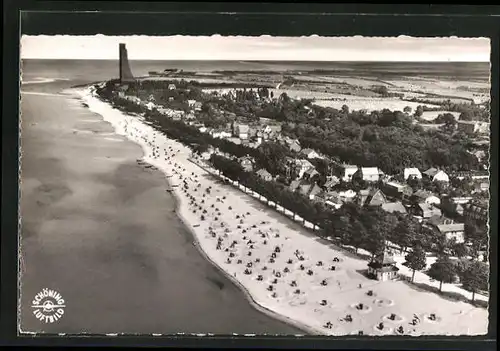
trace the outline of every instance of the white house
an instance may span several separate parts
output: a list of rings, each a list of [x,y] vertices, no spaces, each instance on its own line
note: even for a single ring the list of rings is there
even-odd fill
[[[239,138],[243,140],[244,140],[248,139],[249,135],[249,126],[244,124],[236,124],[234,127],[234,135]]]
[[[425,203],[431,205],[440,205],[441,201],[439,197],[435,195],[431,192],[424,190],[417,190],[412,196],[415,202],[420,203]]]
[[[357,194],[356,192],[351,189],[350,189],[346,191],[341,191],[339,192],[339,196],[342,200],[347,201],[349,201],[353,199]]]
[[[440,205],[441,201],[440,198],[434,195],[432,195],[428,197],[424,200],[425,203],[433,205]]]
[[[190,108],[194,108],[194,106],[196,102],[196,100],[187,100],[188,105]]]
[[[358,167],[354,165],[344,165],[342,166],[343,170],[342,179],[344,182],[348,182],[352,180],[352,176],[358,171]]]
[[[361,167],[361,175],[363,180],[369,182],[377,182],[379,179],[380,173],[378,168],[376,167]]]
[[[422,175],[418,168],[405,168],[404,171],[404,179],[407,180],[411,177],[413,178],[420,179],[422,178]]]
[[[449,182],[449,176],[443,171],[435,168],[431,168],[424,172],[423,173],[423,174],[433,181]]]
[[[309,159],[320,158],[320,156],[315,150],[308,148],[306,148],[300,151],[300,153],[301,155],[306,157]]]
[[[463,223],[453,223],[451,224],[441,224],[436,226],[439,232],[445,235],[447,240],[454,240],[458,243],[462,243],[465,241],[464,236],[465,227]]]
[[[169,84],[168,86],[168,90],[175,90],[176,88],[175,84]]]

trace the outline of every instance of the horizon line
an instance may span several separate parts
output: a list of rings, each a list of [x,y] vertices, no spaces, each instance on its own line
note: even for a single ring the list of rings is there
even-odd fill
[[[130,59],[129,57],[128,61],[199,61],[220,61],[243,62],[381,62],[404,63],[491,63],[491,61],[459,61],[449,60],[427,61],[414,61],[404,60],[400,61],[396,60],[284,60],[282,59],[278,60],[264,59],[256,60],[234,59]],[[26,57],[19,60],[62,60],[85,61],[119,61],[119,58],[48,58],[44,58]]]

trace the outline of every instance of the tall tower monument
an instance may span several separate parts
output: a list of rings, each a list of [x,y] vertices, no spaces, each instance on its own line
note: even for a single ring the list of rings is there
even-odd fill
[[[135,81],[135,80],[130,68],[126,46],[124,43],[120,43],[119,46],[119,72],[120,82],[123,83],[131,82]]]

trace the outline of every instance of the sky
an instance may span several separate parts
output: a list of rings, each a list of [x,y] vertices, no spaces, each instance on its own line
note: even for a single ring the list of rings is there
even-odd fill
[[[490,40],[486,38],[419,38],[403,36],[397,37],[322,37],[318,36],[288,37],[257,36],[253,37],[211,35],[213,36],[166,36],[162,37],[140,36],[106,36],[102,35],[92,36],[27,36],[23,35],[21,39],[21,58],[56,59],[118,59],[118,43],[126,43],[130,60],[274,60],[283,61],[289,60],[298,61],[417,61],[490,62]]]

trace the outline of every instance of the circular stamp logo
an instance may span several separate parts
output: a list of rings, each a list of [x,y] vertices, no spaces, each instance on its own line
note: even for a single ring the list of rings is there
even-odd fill
[[[36,295],[32,302],[33,312],[36,318],[43,322],[48,323],[53,323],[60,319],[64,315],[65,302],[61,295],[57,291],[50,289],[45,288]]]

